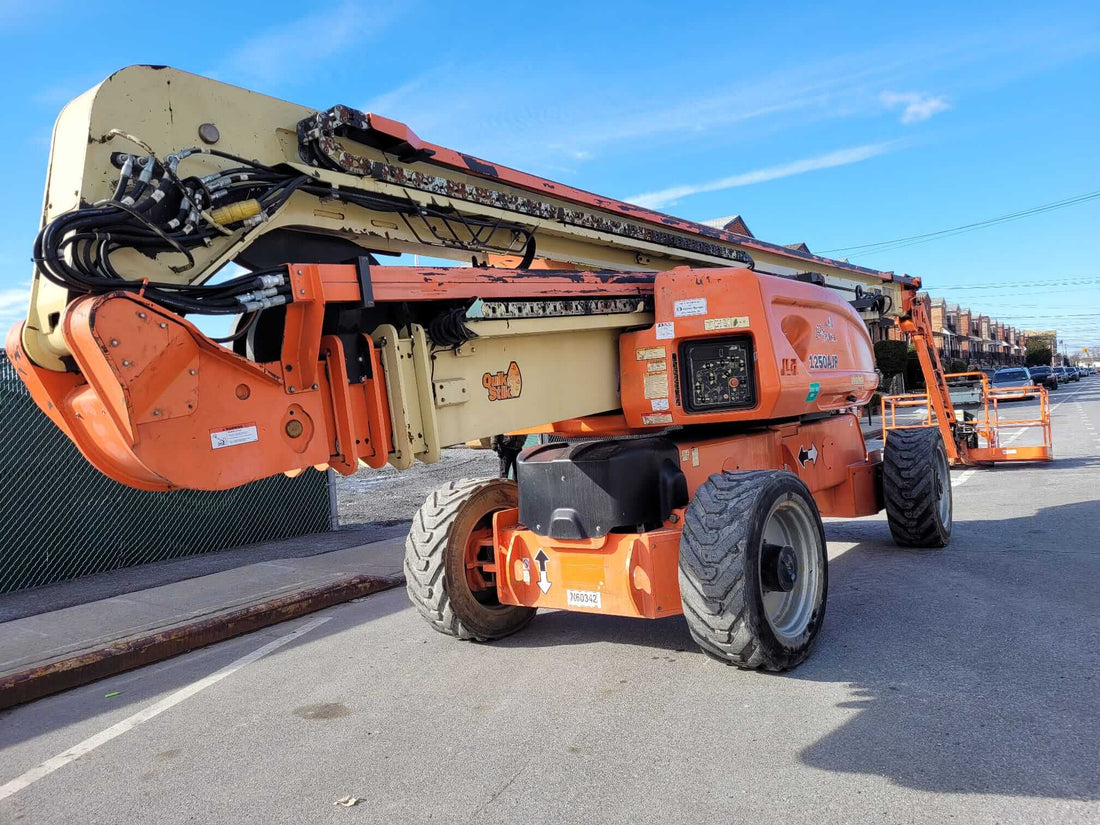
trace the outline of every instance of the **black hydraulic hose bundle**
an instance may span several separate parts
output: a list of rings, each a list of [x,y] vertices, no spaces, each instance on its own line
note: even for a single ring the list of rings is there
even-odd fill
[[[115,132],[150,152],[146,156],[118,153],[113,158],[121,173],[111,198],[61,214],[42,227],[34,243],[34,261],[43,277],[75,294],[96,294],[115,290],[134,291],[179,314],[252,314],[293,300],[284,268],[249,273],[217,284],[193,284],[133,279],[117,269],[111,256],[126,248],[150,257],[169,253],[183,258],[169,269],[180,274],[196,267],[193,250],[210,245],[218,236],[242,236],[277,213],[297,191],[399,216],[416,240],[425,245],[480,251],[512,253],[523,249],[526,263],[533,257],[534,231],[522,226],[459,214],[453,209],[419,204],[410,199],[379,195],[344,187],[338,188],[291,169],[279,169],[208,147],[187,149],[161,160],[138,138]],[[181,178],[176,171],[185,158],[198,154],[218,157],[237,165],[202,177]],[[507,244],[494,243],[494,234],[503,229],[510,239]],[[455,325],[456,338],[464,337],[460,326]]]

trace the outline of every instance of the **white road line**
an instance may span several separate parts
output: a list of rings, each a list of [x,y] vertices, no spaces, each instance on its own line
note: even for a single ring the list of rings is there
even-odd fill
[[[126,732],[151,719],[192,696],[330,620],[331,617],[321,617],[308,622],[290,633],[278,638],[215,672],[181,689],[141,711],[88,738],[0,787],[0,800],[12,796],[35,782]]]
[[[972,469],[962,472],[957,478],[952,481],[952,488],[961,486],[966,483],[969,479],[975,475],[976,471]]]

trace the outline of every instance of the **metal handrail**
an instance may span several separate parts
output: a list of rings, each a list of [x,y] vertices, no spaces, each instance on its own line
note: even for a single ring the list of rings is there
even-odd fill
[[[1052,447],[1049,395],[1044,387],[1036,385],[1023,385],[1015,387],[990,387],[988,376],[982,371],[943,374],[945,385],[948,379],[972,377],[982,381],[982,415],[970,421],[978,435],[987,442],[984,450],[1005,450],[999,444],[999,433],[1003,430],[1042,428],[1043,443],[1040,448],[1050,454]],[[881,396],[881,411],[884,444],[890,430],[925,428],[936,425],[943,433],[946,441],[951,432],[937,417],[928,390],[923,392]],[[1035,418],[1013,419],[1001,417],[1000,401],[1022,395],[1038,395],[1040,402],[1039,416]],[[923,420],[918,423],[899,424],[897,420],[898,409],[922,407],[926,410]],[[969,463],[965,446],[961,445],[958,458],[965,463]],[[1009,460],[1014,451],[1000,452],[996,460]]]

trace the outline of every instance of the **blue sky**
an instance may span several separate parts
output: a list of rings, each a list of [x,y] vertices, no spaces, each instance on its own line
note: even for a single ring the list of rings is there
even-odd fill
[[[370,3],[190,3],[157,10],[128,4],[0,0],[0,96],[8,144],[0,159],[4,196],[0,203],[0,327],[22,315],[54,117],[66,101],[128,63],[164,63],[315,107],[347,103],[405,121],[425,139],[608,195],[636,200],[689,219],[704,220],[740,213],[758,237],[784,244],[804,240],[815,253],[932,232],[1100,190],[1100,3],[676,3]],[[920,275],[931,291],[1021,327],[1057,328],[1071,346],[1100,343],[1100,198],[1079,205],[930,242],[882,250],[843,252],[859,264]]]

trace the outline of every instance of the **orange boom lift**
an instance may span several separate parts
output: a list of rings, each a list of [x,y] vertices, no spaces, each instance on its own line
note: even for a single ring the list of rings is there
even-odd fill
[[[951,532],[950,462],[991,460],[997,420],[956,421],[916,291],[918,279],[869,270],[662,215],[535,177],[422,141],[404,125],[342,106],[319,113],[169,69],[135,66],[118,73],[68,106],[57,123],[29,319],[8,334],[8,355],[38,404],[98,469],[125,484],[149,490],[229,488],[278,473],[330,467],[341,473],[438,460],[443,447],[494,437],[512,478],[462,481],[433,493],[414,518],[404,561],[409,595],[433,628],[459,638],[489,640],[516,632],[542,607],[651,618],[682,613],[702,649],[740,667],[785,670],[808,656],[824,614],[829,581],[822,516],[859,517],[886,510],[892,535],[904,546],[941,547]],[[919,427],[891,428],[883,451],[867,452],[856,415],[879,383],[864,317],[894,314],[917,343],[928,384],[928,419]],[[401,251],[464,259],[473,265],[457,268],[385,266],[377,258]],[[211,339],[187,318],[202,314],[233,315],[236,329],[227,341]],[[210,278],[232,260],[246,271],[221,281]],[[521,453],[510,447],[532,433],[547,437]]]

